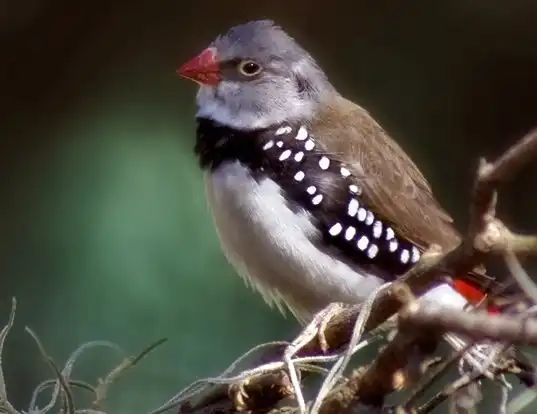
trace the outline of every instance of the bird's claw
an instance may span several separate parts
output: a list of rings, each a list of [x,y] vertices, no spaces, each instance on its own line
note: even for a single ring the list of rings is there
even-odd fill
[[[343,304],[335,302],[336,303],[332,303],[322,310],[313,318],[312,323],[317,324],[317,336],[319,343],[320,348],[323,353],[327,353],[329,346],[326,336],[326,330],[330,321],[331,321],[333,317],[340,313],[340,311],[344,308]]]
[[[250,383],[250,379],[246,377],[246,379],[230,386],[228,393],[232,401],[234,406],[237,411],[243,411],[248,407],[247,403],[248,395],[245,389]]]
[[[317,313],[301,333],[287,348],[285,354],[286,358],[291,358],[299,352],[300,350],[314,339],[317,338],[321,352],[326,353],[329,349],[329,344],[325,334],[328,325],[332,318],[338,314],[344,308],[343,304],[335,302],[329,305]]]

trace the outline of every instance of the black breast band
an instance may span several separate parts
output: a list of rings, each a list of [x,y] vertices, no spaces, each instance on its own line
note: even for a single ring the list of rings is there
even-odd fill
[[[336,249],[349,260],[362,266],[379,268],[394,277],[405,272],[419,260],[421,252],[416,246],[399,236],[392,224],[377,216],[360,198],[362,190],[359,180],[351,174],[345,165],[324,152],[321,146],[303,125],[283,125],[252,131],[239,131],[206,119],[198,119],[197,138],[195,149],[201,167],[205,169],[215,169],[225,161],[238,161],[249,168],[256,179],[270,178],[281,187],[290,205],[297,206],[310,212],[322,234],[322,242],[328,247]]]

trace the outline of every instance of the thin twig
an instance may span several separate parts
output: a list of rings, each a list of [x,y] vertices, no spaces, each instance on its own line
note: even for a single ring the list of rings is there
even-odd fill
[[[94,394],[96,390],[94,386],[84,381],[70,379],[66,381],[70,387],[75,388],[83,389]],[[39,393],[51,387],[54,387],[57,383],[57,379],[49,379],[42,382],[36,387],[36,391]],[[34,411],[36,410],[33,406],[28,412]]]
[[[509,402],[505,411],[509,414],[514,414],[519,413],[525,409],[528,405],[534,402],[537,398],[537,390],[533,389],[526,389],[519,394],[512,398]]]
[[[534,129],[508,149],[493,163],[487,163],[484,159],[480,160],[477,177],[474,187],[474,196],[471,211],[471,219],[469,237],[472,238],[484,228],[487,220],[490,215],[494,215],[496,200],[496,191],[501,185],[506,183],[512,179],[522,168],[537,157],[537,129]]]
[[[55,363],[53,359],[49,356],[39,338],[29,327],[25,327],[25,331],[34,339],[42,356],[45,360],[55,375],[60,384],[64,399],[64,413],[69,414],[74,414],[75,412],[74,401],[72,393],[70,389],[69,385]]]
[[[107,390],[113,382],[119,378],[124,372],[138,364],[138,363],[156,348],[164,343],[169,339],[163,338],[156,341],[144,349],[135,357],[129,357],[125,359],[111,371],[107,375],[104,379],[99,379],[96,389],[96,398],[93,404],[98,405],[102,403],[106,397]]]
[[[444,375],[451,366],[461,359],[461,358],[468,349],[473,345],[469,343],[466,347],[453,353],[447,359],[436,366],[433,371],[429,374],[425,380],[418,384],[411,394],[401,405],[405,410],[410,412],[411,408],[414,404],[433,383],[443,375]]]
[[[511,276],[515,279],[519,286],[523,291],[533,302],[537,304],[537,287],[535,284],[527,274],[520,263],[518,259],[515,255],[511,250],[506,250],[504,254],[504,260],[510,272]]]
[[[480,177],[481,185],[485,186],[498,187],[513,179],[516,174],[518,174],[521,169],[527,165],[537,157],[537,129],[533,129],[522,138],[504,152],[491,166],[488,170],[483,172],[482,176]]]
[[[124,354],[123,350],[117,345],[108,341],[97,340],[85,343],[81,345],[74,351],[72,353],[67,360],[64,367],[61,372],[67,383],[71,384],[70,376],[79,357],[90,348],[101,347],[107,347],[115,350],[120,354]],[[29,405],[28,412],[33,412],[38,410],[41,413],[46,413],[52,409],[55,405],[60,392],[61,387],[58,380],[52,380],[54,384],[54,388],[49,401],[46,406],[39,410],[36,407],[37,400],[41,392],[44,390],[43,385],[48,383],[48,380],[38,385],[33,392]]]
[[[3,356],[3,348],[7,337],[9,333],[13,326],[15,318],[16,312],[16,307],[17,303],[15,298],[12,298],[12,302],[11,309],[7,323],[4,327],[0,332],[0,408],[7,413],[12,414],[20,414],[12,405],[9,401],[7,396],[6,385],[4,377],[2,364]]]
[[[359,343],[374,305],[379,296],[385,292],[391,287],[391,283],[385,283],[379,287],[373,292],[362,305],[361,310],[355,322],[347,348],[343,353],[342,357],[336,362],[325,378],[318,393],[310,412],[313,414],[318,414],[324,400],[330,391],[335,386],[342,376],[344,371],[347,367],[351,357],[353,356],[357,349],[355,349]]]
[[[448,398],[458,391],[483,378],[482,376],[478,375],[472,375],[468,374],[451,383],[445,387],[428,401],[414,410],[414,414],[424,414],[432,412],[432,411]]]

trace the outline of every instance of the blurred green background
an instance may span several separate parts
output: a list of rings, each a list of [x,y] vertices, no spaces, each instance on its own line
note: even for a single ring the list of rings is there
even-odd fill
[[[0,1],[0,321],[6,321],[12,295],[20,300],[16,327],[7,344],[4,362],[10,397],[17,406],[25,409],[34,386],[49,373],[22,327],[29,325],[37,332],[54,358],[61,363],[80,342],[108,338],[133,353],[159,337],[168,336],[171,340],[117,385],[110,395],[110,407],[118,413],[143,412],[155,407],[196,377],[216,374],[238,355],[259,342],[290,337],[298,326],[270,309],[237,278],[221,254],[205,204],[200,172],[192,155],[195,86],[176,77],[175,69],[231,25],[257,18],[274,18],[316,56],[340,91],[368,108],[412,155],[430,179],[441,201],[464,228],[470,187],[479,154],[492,157],[537,124],[537,9],[536,1],[452,0],[447,2],[367,0],[318,2],[299,0],[244,1],[140,0],[121,1],[4,0]],[[502,217],[517,230],[537,231],[537,167],[532,167],[499,196]],[[104,350],[90,352],[80,363],[81,377],[102,374],[113,360]]]

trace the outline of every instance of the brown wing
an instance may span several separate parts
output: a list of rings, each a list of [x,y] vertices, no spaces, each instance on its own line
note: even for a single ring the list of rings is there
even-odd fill
[[[433,195],[429,184],[418,168],[398,144],[390,138],[382,128],[369,114],[366,110],[343,98],[338,98],[321,113],[312,125],[312,129],[317,136],[321,136],[328,152],[347,164],[363,189],[362,197],[364,202],[381,217],[392,222],[399,235],[419,246],[425,248],[434,243],[446,248],[454,247],[459,241],[459,237],[452,224],[452,219],[439,205]]]

